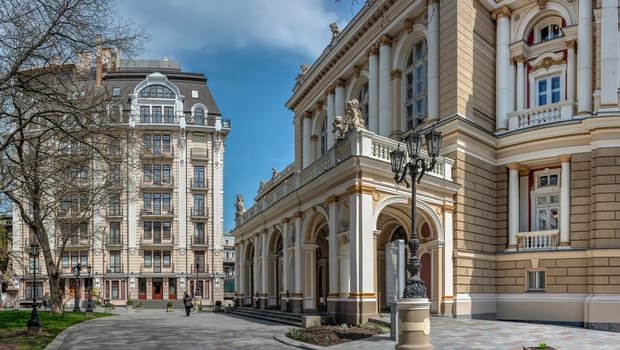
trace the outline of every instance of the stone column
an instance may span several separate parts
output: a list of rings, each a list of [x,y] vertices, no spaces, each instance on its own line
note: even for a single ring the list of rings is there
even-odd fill
[[[311,132],[312,112],[304,112],[302,116],[303,120],[302,131],[303,136],[302,155],[303,160],[302,162],[304,168],[309,165],[312,161],[311,156],[312,158],[311,136]]]
[[[256,235],[255,233],[253,241],[254,250],[253,263],[253,279],[254,293],[251,297],[253,301],[253,305],[256,306],[257,299],[256,301],[257,294],[261,289],[260,284],[261,280],[260,279],[259,254],[261,254],[260,245],[260,238],[257,233]]]
[[[579,0],[579,12],[578,43],[579,45],[577,63],[578,61],[578,76],[577,80],[579,83],[577,87],[578,110],[578,114],[592,114],[592,43],[594,39],[592,36],[592,0]]]
[[[575,100],[576,77],[575,70],[575,52],[576,44],[575,40],[571,40],[567,42],[567,90],[566,88],[567,94],[567,98],[566,96],[567,101],[574,102]]]
[[[235,268],[236,272],[234,278],[235,276],[236,301],[236,305],[243,305],[244,285],[244,280],[243,282],[244,274],[244,269],[243,267],[245,263],[243,253],[244,252],[243,245],[244,240],[235,244]]]
[[[295,288],[292,303],[293,312],[300,313],[303,309],[302,305],[303,300],[302,287],[302,252],[301,248],[302,234],[302,214],[303,213],[299,212],[294,220],[295,230],[294,256],[295,262]]]
[[[560,210],[560,233],[559,242],[560,248],[570,248],[570,175],[570,167],[571,155],[564,155],[560,157],[561,163],[561,179]]]
[[[261,271],[261,278],[260,301],[259,306],[264,309],[267,308],[268,302],[269,293],[268,288],[269,288],[268,283],[269,267],[268,269],[268,250],[267,233],[265,229],[260,233],[261,251],[261,264],[262,262]]]
[[[440,45],[439,40],[439,0],[429,0],[427,9],[428,25],[427,43],[428,45],[428,63],[427,67],[428,81],[428,117],[430,123],[435,120],[439,120],[440,115],[439,106],[439,49]]]
[[[618,102],[617,93],[618,83],[617,78],[618,70],[618,0],[602,0],[601,5],[601,42],[600,65],[601,72],[600,77],[601,92],[600,99],[601,109],[606,108],[618,109]]]
[[[345,121],[345,104],[344,89],[346,82],[340,78],[335,81],[334,95],[335,111],[335,116],[341,116]],[[328,127],[331,127],[331,124],[328,124]]]
[[[378,42],[379,48],[379,128],[379,134],[382,136],[388,137],[391,131],[392,110],[391,103],[391,73],[392,69],[391,65],[391,47],[392,41],[388,36],[384,35]]]
[[[282,237],[283,241],[282,243],[283,247],[282,276],[282,289],[285,293],[290,292],[288,277],[289,277],[289,248],[288,250],[289,242],[289,229],[288,219],[282,219]],[[281,303],[283,311],[285,307],[287,299],[286,301]]]
[[[328,310],[330,314],[334,314],[336,311],[336,302],[332,300],[339,298],[339,287],[338,283],[339,279],[338,268],[338,249],[337,226],[337,204],[338,196],[331,196],[327,199],[329,214],[328,222],[329,232],[328,242],[329,244],[328,262],[329,268],[329,289],[327,299]]]
[[[509,47],[510,41],[510,20],[511,12],[506,5],[492,12],[492,18],[497,21],[496,40],[496,131],[503,131],[507,130],[507,123],[511,96],[510,77],[511,64],[510,59],[510,51]]]
[[[369,80],[368,82],[369,86],[368,90],[369,96],[369,121],[368,130],[378,134],[379,132],[379,64],[378,49],[375,44],[368,50]]]
[[[517,68],[516,77],[516,110],[520,111],[526,109],[526,89],[525,82],[526,78],[525,73],[525,58],[523,55],[519,55],[514,58]]]
[[[454,294],[453,287],[454,282],[453,271],[453,220],[454,206],[444,206],[443,216],[444,234],[443,274],[443,288],[444,286],[443,296],[441,302],[440,313],[446,315],[453,315]]]
[[[515,163],[512,163],[507,166],[509,169],[509,188],[508,223],[509,242],[508,249],[510,251],[516,250],[517,246],[517,234],[519,230],[519,164]]]
[[[334,97],[335,90],[333,86],[329,86],[326,91],[327,107],[327,129],[331,128],[332,124],[334,120],[336,111],[335,102],[335,95]],[[331,137],[327,137],[327,150],[334,146],[335,141],[333,136]]]

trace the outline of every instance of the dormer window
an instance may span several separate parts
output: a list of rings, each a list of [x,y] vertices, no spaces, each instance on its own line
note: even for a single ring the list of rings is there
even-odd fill
[[[174,92],[167,87],[162,85],[150,85],[140,91],[139,97],[146,98],[175,98]]]

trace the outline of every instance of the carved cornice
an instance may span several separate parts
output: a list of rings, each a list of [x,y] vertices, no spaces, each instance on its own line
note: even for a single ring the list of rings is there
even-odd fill
[[[346,85],[346,81],[342,79],[339,78],[338,80],[337,78],[334,84],[335,88],[344,88]]]
[[[291,217],[295,219],[298,218],[303,218],[304,216],[303,212],[299,211],[295,213],[291,216]]]
[[[455,207],[452,205],[443,205],[443,208],[444,212],[453,212],[455,211]]]
[[[491,17],[492,19],[497,21],[498,19],[502,17],[506,17],[510,19],[512,13],[508,7],[509,6],[504,6],[495,10],[491,13]]]
[[[398,69],[394,69],[391,74],[391,78],[392,80],[397,79],[402,79],[402,70]]]
[[[392,40],[389,36],[385,35],[384,35],[378,40],[377,44],[379,47],[384,46],[391,46],[393,41]]]

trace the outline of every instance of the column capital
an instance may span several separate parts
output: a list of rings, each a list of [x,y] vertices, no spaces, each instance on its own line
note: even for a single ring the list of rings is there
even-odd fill
[[[375,55],[375,56],[378,55],[378,49],[377,45],[372,44],[368,49],[367,53],[369,57]]]
[[[568,49],[574,49],[572,50],[576,49],[577,45],[577,44],[576,40],[572,39],[574,40],[570,40],[566,41],[566,45]]]
[[[317,101],[316,103],[316,107],[319,112],[323,109],[323,107],[324,101]]]
[[[443,205],[443,211],[446,212],[453,212],[455,211],[455,207],[452,205]]]
[[[562,163],[567,163],[571,161],[571,155],[560,155],[559,158]]]
[[[319,135],[314,134],[316,135],[312,135],[310,139],[311,139],[311,141],[315,142],[319,140]]]
[[[334,93],[334,87],[335,86],[331,85],[327,87],[325,91],[325,95],[327,96],[329,95],[333,95]]]
[[[404,25],[406,30],[408,34],[411,34],[413,31],[414,20],[409,18],[406,18],[404,22]]]
[[[529,168],[522,166],[523,167],[519,167],[519,176],[527,176],[529,173]]]
[[[524,63],[526,60],[525,56],[521,54],[514,57],[513,56],[513,60],[515,64]]]
[[[294,219],[301,218],[303,218],[304,214],[302,213],[304,212],[299,211],[295,212],[291,217]]]
[[[379,47],[384,46],[391,46],[392,44],[392,40],[389,36],[385,35],[384,35],[378,40],[377,44]]]
[[[332,196],[327,197],[326,202],[329,204],[337,202],[339,198],[335,195],[330,195]]]
[[[357,65],[356,65],[353,67],[354,71],[354,76],[357,78],[359,78],[361,74],[361,67]]]
[[[312,119],[313,115],[314,114],[310,111],[305,111],[302,116],[303,119]]]
[[[281,221],[282,224],[286,224],[289,223],[289,219],[287,218],[283,218]]]
[[[363,194],[372,194],[375,190],[375,188],[370,186],[364,185],[355,185],[348,188],[345,193],[348,194],[362,193]]]
[[[336,79],[334,84],[335,88],[344,88],[346,84],[346,81],[340,78]]]
[[[402,70],[398,69],[394,69],[391,74],[391,76],[392,80],[397,79],[402,79]]]
[[[512,13],[508,7],[509,6],[503,6],[499,8],[491,12],[491,18],[496,21],[500,19],[498,18],[505,17],[509,19],[510,19]]]
[[[518,170],[520,168],[520,164],[518,163],[509,163],[511,164],[507,164],[506,167],[511,170]]]

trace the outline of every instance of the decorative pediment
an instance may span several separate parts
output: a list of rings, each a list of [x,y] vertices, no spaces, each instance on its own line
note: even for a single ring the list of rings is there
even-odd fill
[[[541,69],[547,69],[552,66],[557,65],[565,64],[565,57],[563,52],[559,52],[555,53],[546,53],[540,56],[533,60],[530,60],[529,63],[531,67],[531,71],[535,71]]]

